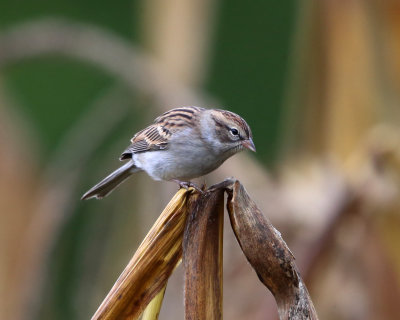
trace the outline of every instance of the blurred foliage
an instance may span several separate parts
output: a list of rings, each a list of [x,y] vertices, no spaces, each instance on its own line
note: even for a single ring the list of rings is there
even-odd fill
[[[289,1],[281,4],[271,1],[258,1],[247,4],[240,1],[220,1],[217,10],[217,24],[213,36],[212,51],[209,74],[204,87],[222,101],[221,107],[227,108],[240,114],[251,123],[257,146],[257,156],[262,160],[271,162],[277,149],[279,126],[284,93],[291,39],[294,23],[295,1]],[[90,100],[112,84],[110,76],[80,62],[58,56],[46,57],[19,62],[15,65],[7,67],[3,75],[12,94],[17,97],[28,117],[32,118],[35,129],[39,131],[46,151],[54,148],[61,135],[79,114],[87,108]],[[56,1],[24,2],[23,6],[18,2],[5,0],[0,3],[0,28],[6,28],[27,20],[49,16],[60,17],[97,25],[110,30],[127,39],[139,42],[141,1],[98,2],[94,1]],[[256,139],[262,135],[270,138],[262,142]],[[255,120],[263,118],[264,122]]]
[[[79,61],[58,57],[42,57],[40,58],[21,62],[3,69],[3,76],[5,80],[5,85],[18,102],[22,112],[39,134],[43,153],[39,156],[46,157],[50,151],[55,149],[64,133],[71,127],[90,104],[94,98],[113,84],[113,79],[102,71]]]
[[[129,39],[135,39],[137,35],[137,29],[133,26],[137,20],[138,9],[137,5],[140,1],[122,0],[117,0],[113,2],[104,1],[100,2],[92,0],[85,1],[71,0],[72,1],[64,0],[18,1],[5,0],[0,2],[0,24],[1,28],[8,27],[28,20],[41,18],[49,16],[54,16],[103,26]]]
[[[287,82],[287,70],[295,17],[296,1],[279,2],[273,1],[254,1],[246,3],[239,0],[232,1],[221,1],[218,11],[220,15],[217,20],[216,33],[213,44],[214,57],[212,59],[210,73],[206,87],[211,92],[222,100],[224,106],[242,115],[251,125],[257,147],[257,156],[260,160],[272,162],[278,149],[279,133],[285,90]],[[257,137],[269,137],[259,142]]]

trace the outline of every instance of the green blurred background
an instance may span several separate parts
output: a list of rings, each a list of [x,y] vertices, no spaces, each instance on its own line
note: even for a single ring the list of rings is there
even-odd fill
[[[254,136],[268,135],[268,139],[259,144],[257,156],[263,161],[272,161],[277,148],[278,128],[287,77],[288,60],[294,25],[295,11],[295,1],[289,1],[284,4],[277,4],[273,1],[259,1],[249,4],[244,4],[239,1],[221,1],[213,4],[211,10],[215,10],[215,21],[203,22],[212,24],[212,36],[204,79],[200,88],[217,97],[221,105],[241,114],[253,124]],[[22,112],[29,117],[43,144],[44,157],[53,151],[63,135],[96,96],[113,85],[118,79],[98,68],[78,60],[53,54],[18,60],[3,68],[3,80],[6,87],[17,100]],[[111,3],[101,2],[57,1],[23,2],[3,1],[0,5],[0,26],[3,30],[25,22],[48,17],[54,17],[77,23],[90,24],[113,33],[129,43],[146,48],[147,42],[142,32],[144,25],[142,14],[144,9],[142,1],[118,1]],[[265,119],[264,123],[251,120],[261,118]]]
[[[332,319],[394,319],[399,310],[400,257],[397,253],[399,217],[399,158],[400,26],[396,17],[400,10],[399,2],[392,0],[382,5],[378,0],[342,2],[294,1],[186,1],[181,0],[149,1],[20,1],[2,0],[0,5],[0,191],[2,251],[0,319],[86,319],[92,315],[176,188],[168,183],[155,183],[144,175],[139,176],[102,201],[79,202],[83,192],[118,165],[117,158],[133,134],[162,112],[179,105],[197,105],[228,109],[242,115],[252,127],[257,152],[254,156],[241,155],[208,179],[212,182],[232,174],[242,180],[294,251],[321,318]],[[229,230],[226,237],[226,256],[224,313],[227,319],[276,319],[277,313],[272,298],[257,281]],[[170,282],[160,319],[183,318],[180,269]],[[361,207],[342,210],[354,194],[360,195]]]

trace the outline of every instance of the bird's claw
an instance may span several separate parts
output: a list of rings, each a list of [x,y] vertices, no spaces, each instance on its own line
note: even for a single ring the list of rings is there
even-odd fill
[[[193,188],[200,193],[201,193],[205,192],[199,187],[195,184],[189,181],[189,182],[177,180],[173,180],[181,187],[179,188],[183,188],[187,190],[190,188]]]

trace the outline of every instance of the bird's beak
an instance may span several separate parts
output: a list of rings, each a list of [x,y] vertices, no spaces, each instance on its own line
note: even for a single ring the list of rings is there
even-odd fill
[[[244,140],[242,143],[242,146],[247,149],[252,150],[250,151],[256,152],[256,149],[254,143],[250,137],[248,140]]]

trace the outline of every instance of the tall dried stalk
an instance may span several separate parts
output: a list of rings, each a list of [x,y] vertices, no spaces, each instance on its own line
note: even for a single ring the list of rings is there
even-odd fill
[[[277,303],[280,319],[318,319],[312,302],[295,264],[294,257],[279,233],[262,214],[239,181],[227,180],[212,187],[200,194],[182,190],[177,193],[163,212],[95,314],[92,319],[137,319],[153,297],[165,287],[168,278],[181,257],[183,247],[183,262],[185,277],[185,319],[222,319],[222,248],[224,192],[228,193],[228,210],[233,230],[241,248],[263,284],[272,292]],[[146,313],[146,319],[157,319],[163,293],[159,294],[150,311]]]
[[[182,253],[182,239],[188,207],[188,195],[192,192],[181,189],[172,199],[158,219],[139,247],[135,254],[109,293],[92,318],[93,319],[136,319],[149,303],[166,284],[167,280],[181,259]]]
[[[222,319],[222,271],[223,219],[224,189],[216,189],[215,191],[203,193],[199,198],[187,221],[183,245],[183,258],[185,273],[185,319]]]

